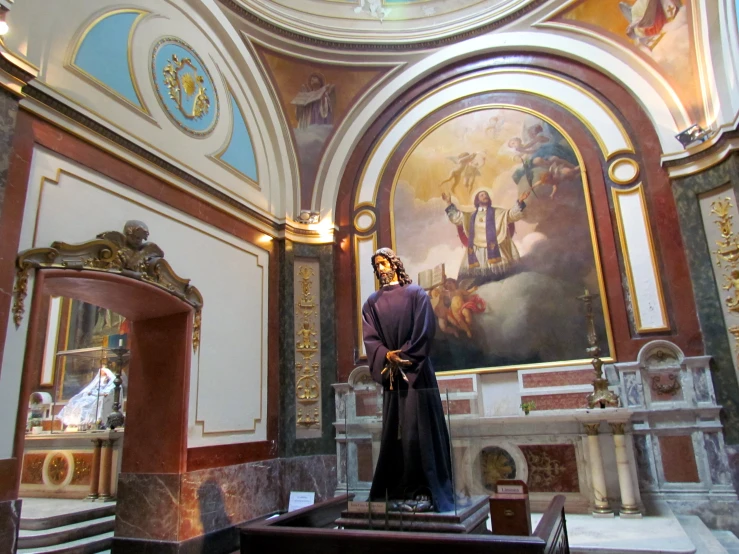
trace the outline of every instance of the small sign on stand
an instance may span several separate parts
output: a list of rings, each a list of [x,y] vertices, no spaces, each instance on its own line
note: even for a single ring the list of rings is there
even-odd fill
[[[289,512],[308,506],[313,505],[315,501],[315,492],[307,492],[291,491],[290,493],[288,511]]]
[[[527,485],[521,480],[498,480],[495,486],[495,493],[491,495],[489,500],[492,530],[493,534],[500,535],[507,535],[530,536],[532,532],[528,490]]]

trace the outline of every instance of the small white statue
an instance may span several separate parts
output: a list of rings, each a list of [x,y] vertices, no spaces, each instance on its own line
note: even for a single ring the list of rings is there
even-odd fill
[[[115,375],[111,370],[103,366],[87,386],[72,397],[56,417],[66,426],[76,427],[81,429],[94,427],[99,420],[105,421],[108,414],[112,412]]]
[[[382,0],[359,0],[359,6],[354,8],[355,13],[368,12],[373,17],[377,18],[381,22],[390,14],[391,10],[390,8],[384,8],[382,5]],[[365,11],[365,4],[367,5],[367,9]]]

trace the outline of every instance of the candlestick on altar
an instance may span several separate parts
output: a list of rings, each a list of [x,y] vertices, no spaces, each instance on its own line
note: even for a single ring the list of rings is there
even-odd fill
[[[591,294],[586,288],[583,296],[576,297],[585,303],[588,347],[586,351],[592,358],[592,363],[594,371],[594,379],[593,383],[594,391],[587,397],[588,407],[592,409],[596,406],[603,408],[607,406],[618,407],[619,403],[619,399],[618,395],[608,389],[608,381],[603,376],[602,368],[603,362],[600,356],[601,350],[597,343],[597,337],[595,329],[593,309],[593,299],[599,296],[596,294]]]

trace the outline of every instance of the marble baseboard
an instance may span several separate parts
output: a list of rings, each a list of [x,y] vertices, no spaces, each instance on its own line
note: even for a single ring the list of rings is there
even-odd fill
[[[138,474],[120,473],[118,485],[115,536],[159,541],[177,541],[180,504],[180,474]]]
[[[17,547],[22,500],[18,499],[0,502],[0,554],[15,554]]]
[[[315,491],[317,502],[332,497],[337,485],[336,455],[315,455],[300,457],[269,460],[196,471],[182,475],[172,474],[120,474],[115,530],[116,551],[124,552],[155,548],[151,551],[168,551],[172,548],[180,549],[183,544],[197,539],[208,543],[229,545],[228,530],[236,525],[263,515],[287,509],[290,491]]]
[[[180,520],[178,537],[180,541],[223,529],[256,517],[260,515],[280,510],[282,505],[282,460],[274,459],[265,461],[215,468],[188,473],[182,476]]]
[[[290,491],[315,491],[316,495],[315,501],[319,502],[333,497],[337,486],[337,460],[335,455],[314,455],[282,459],[282,504],[281,509],[286,510],[288,505]]]
[[[201,554],[205,553],[212,554],[230,554],[239,550],[240,544],[239,533],[237,527],[229,527],[222,530],[199,536],[182,542],[149,540],[126,538],[114,538],[112,550],[116,554]]]

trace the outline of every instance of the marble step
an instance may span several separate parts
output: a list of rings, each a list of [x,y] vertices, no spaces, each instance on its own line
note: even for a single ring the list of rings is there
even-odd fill
[[[21,513],[20,530],[47,530],[77,523],[114,515],[116,507],[115,503],[108,503],[101,505],[96,505],[90,502],[90,509],[79,510],[68,513],[57,514],[44,517],[31,518],[23,517],[23,507]]]
[[[721,530],[712,530],[712,533],[716,538],[719,541],[729,554],[739,554],[739,539],[731,531]]]
[[[112,515],[101,518],[69,524],[69,525],[42,530],[25,530],[21,529],[19,533],[18,548],[29,548],[42,547],[65,543],[102,534],[114,530],[115,516]]]
[[[698,516],[688,515],[675,515],[688,536],[695,546],[696,549],[695,554],[728,554],[727,551],[708,527],[703,522]]]
[[[113,538],[113,531],[102,534],[57,545],[41,547],[27,548],[19,548],[16,554],[92,554],[102,552],[111,549]]]

